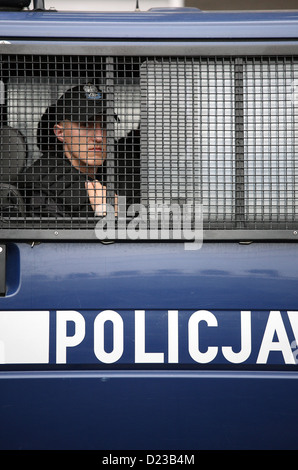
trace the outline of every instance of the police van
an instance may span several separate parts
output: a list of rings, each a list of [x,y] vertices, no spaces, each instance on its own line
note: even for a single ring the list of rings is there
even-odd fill
[[[29,9],[30,0],[0,1],[0,43],[1,65],[0,90],[1,227],[0,268],[0,449],[126,449],[188,451],[182,463],[193,464],[194,451],[212,449],[297,449],[298,339],[298,196],[298,12],[205,12],[194,8],[154,9],[143,11],[99,13],[47,11],[39,0]]]

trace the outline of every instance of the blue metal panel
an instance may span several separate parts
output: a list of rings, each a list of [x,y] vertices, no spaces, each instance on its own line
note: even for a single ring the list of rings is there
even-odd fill
[[[0,414],[1,421],[0,434],[0,449],[7,449],[121,449],[155,449],[188,450],[217,449],[297,449],[297,435],[296,424],[298,416],[297,400],[298,386],[297,374],[287,373],[254,373],[166,372],[130,373],[125,371],[120,373],[97,373],[31,374],[8,374],[0,381],[1,391]]]
[[[130,39],[138,41],[142,39],[210,39],[277,39],[281,38],[296,39],[298,35],[298,12],[266,12],[262,13],[250,12],[199,12],[195,13],[192,9],[189,13],[184,12],[161,11],[122,13],[94,13],[48,12],[24,12],[16,13],[2,12],[0,19],[0,38],[30,38],[49,39],[53,38],[100,39]]]
[[[157,364],[161,368],[188,366],[196,367],[222,365],[232,368],[237,364],[255,366],[260,369],[263,365],[296,366],[295,358],[298,333],[296,323],[298,301],[297,286],[298,271],[297,266],[298,244],[257,243],[246,245],[234,243],[204,243],[200,250],[186,251],[183,243],[141,243],[133,244],[117,243],[110,245],[77,243],[65,244],[40,244],[32,248],[27,244],[8,244],[8,295],[0,300],[0,310],[21,312],[18,318],[23,321],[27,311],[49,312],[42,334],[49,339],[49,349],[41,363],[46,366],[64,363],[73,366],[80,365],[102,367],[108,363],[111,368],[126,365],[133,367],[141,363]],[[75,311],[75,316],[62,321],[62,328],[68,329],[64,336],[68,338],[74,336],[77,326],[82,323],[82,336],[74,346],[59,346],[60,311]],[[100,341],[99,336],[104,331],[104,351],[114,351],[115,321],[120,322],[120,338],[119,354],[108,361],[97,351],[96,346]],[[270,332],[264,352],[262,348],[265,334],[269,330],[285,337],[279,341],[281,346],[274,350],[275,335]],[[112,311],[104,322],[104,329],[100,331],[94,326],[104,310]],[[246,354],[233,357],[225,350],[231,348],[237,354],[242,348],[247,339]],[[144,354],[136,351],[144,334]],[[58,351],[62,348],[65,358],[61,361]],[[193,340],[189,328],[197,329]],[[210,358],[205,353],[209,347],[212,353]],[[147,358],[147,352],[153,353],[153,358]],[[202,316],[197,318],[197,311],[203,311]],[[198,349],[203,352],[203,356],[196,353]],[[175,359],[170,359],[172,349]],[[199,337],[200,347],[195,345]],[[22,364],[22,350],[19,356]],[[176,312],[172,318],[171,310]],[[172,340],[174,346],[168,346]]]
[[[186,251],[183,243],[144,243],[116,243],[111,245],[78,243],[66,244],[51,243],[36,245],[32,248],[27,244],[9,244],[8,249],[8,295],[0,300],[1,309],[129,309],[133,308],[166,309],[207,309],[296,310],[298,305],[297,281],[298,277],[298,245],[289,243],[253,243],[249,245],[234,243],[204,243],[200,250]]]

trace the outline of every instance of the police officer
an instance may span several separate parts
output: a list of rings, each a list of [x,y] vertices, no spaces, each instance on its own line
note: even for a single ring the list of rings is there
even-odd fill
[[[68,90],[56,103],[48,108],[40,120],[37,134],[39,147],[43,155],[24,174],[22,180],[24,199],[30,215],[65,217],[91,217],[104,215],[105,211],[107,191],[107,133],[106,129],[108,113],[106,95],[93,84],[86,84],[77,86]],[[115,146],[114,156],[115,204],[117,204],[117,194],[127,195],[129,199],[139,191],[130,185],[139,181],[139,144],[134,145],[134,150],[128,158],[124,151],[124,145]],[[126,163],[130,169],[125,171]]]

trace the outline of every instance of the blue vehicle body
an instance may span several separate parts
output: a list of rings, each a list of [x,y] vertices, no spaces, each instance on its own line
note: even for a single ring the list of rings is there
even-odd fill
[[[206,240],[199,250],[185,250],[182,242],[155,241],[112,243],[49,240],[41,244],[6,240],[6,295],[0,298],[0,311],[6,315],[15,315],[17,336],[22,342],[19,353],[0,367],[0,449],[139,449],[143,450],[264,449],[297,449],[298,383],[296,356],[298,337],[297,311],[298,307],[298,246],[292,231],[289,240],[234,240]],[[211,13],[181,10],[147,12],[102,14],[43,12],[0,13],[0,39],[11,43],[1,47],[53,47],[62,43],[75,51],[76,47],[105,47],[116,44],[120,47],[165,47],[169,44],[184,48],[199,44],[203,47],[239,47],[266,52],[267,47],[298,48],[298,12],[275,12]],[[36,340],[42,352],[35,360],[26,357],[27,344]],[[30,324],[36,316],[41,319],[38,338],[30,336]]]
[[[195,9],[153,9],[146,12],[113,12],[109,13],[89,12],[84,13],[47,11],[43,12],[23,12],[17,13],[1,12],[1,38],[23,39],[27,41],[34,40],[48,40],[87,39],[96,41],[101,40],[135,40],[152,39],[156,40],[171,39],[183,40],[218,39],[276,39],[286,40],[297,39],[297,31],[298,13],[293,11],[273,12],[206,12]],[[30,34],[27,33],[30,27]]]

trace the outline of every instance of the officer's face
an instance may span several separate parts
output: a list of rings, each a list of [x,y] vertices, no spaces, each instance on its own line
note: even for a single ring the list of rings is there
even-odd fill
[[[107,144],[106,131],[102,126],[102,124],[98,121],[87,123],[79,123],[66,121],[55,126],[56,127],[55,132],[59,140],[63,141],[64,145],[64,152],[74,166],[82,172],[92,174],[98,167],[102,165],[106,158],[107,152]]]

